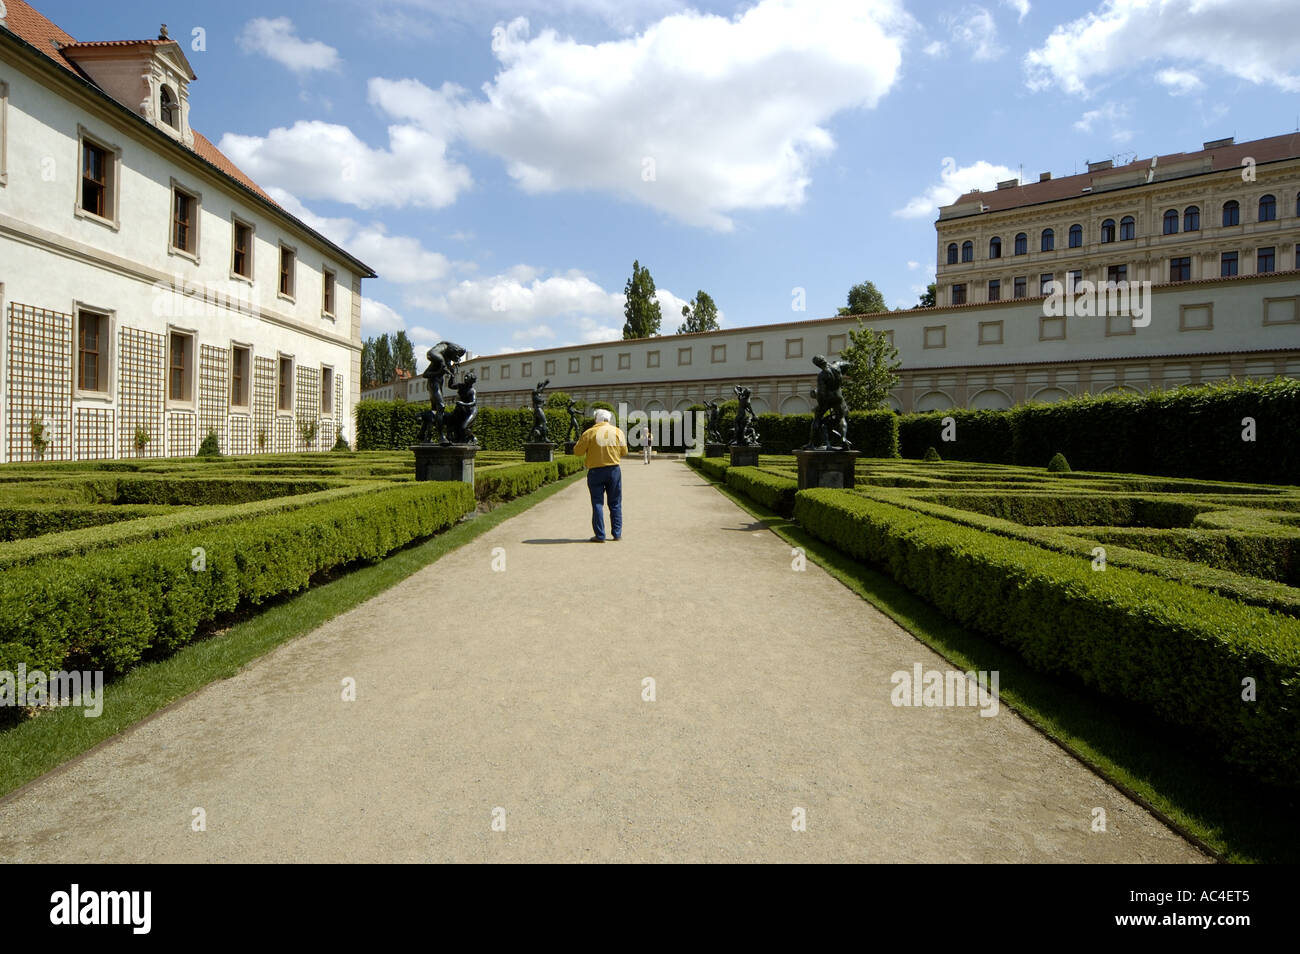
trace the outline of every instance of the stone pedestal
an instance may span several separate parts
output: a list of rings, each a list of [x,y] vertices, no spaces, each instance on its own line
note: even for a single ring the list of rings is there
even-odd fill
[[[714,458],[726,456],[728,452],[728,445],[723,443],[706,442],[704,456],[708,458]]]
[[[793,452],[797,460],[798,472],[798,489],[820,488],[841,488],[852,489],[855,485],[855,461],[862,453],[852,450],[810,450],[800,449]]]
[[[458,481],[474,485],[474,460],[479,448],[476,444],[454,444],[444,445],[433,443],[422,443],[409,446],[415,455],[416,481]]]
[[[553,455],[555,444],[548,442],[529,442],[524,444],[525,462],[549,462],[553,461]]]
[[[759,462],[760,445],[730,445],[730,466],[757,466]]]
[[[564,450],[565,455],[573,455],[577,441],[566,441],[564,444],[565,452]]]

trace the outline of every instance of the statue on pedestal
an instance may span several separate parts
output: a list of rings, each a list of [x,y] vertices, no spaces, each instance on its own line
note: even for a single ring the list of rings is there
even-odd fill
[[[734,387],[739,403],[734,423],[732,445],[743,446],[757,445],[760,441],[755,425],[755,415],[751,403],[752,390],[739,385]]]
[[[537,384],[532,394],[531,400],[534,418],[533,426],[528,439],[529,443],[550,443],[548,423],[545,412],[545,400],[544,391],[549,385],[549,378]]]
[[[724,443],[720,428],[720,408],[718,402],[714,400],[704,402],[706,409],[705,440],[709,443]]]
[[[848,409],[842,391],[843,375],[852,370],[852,363],[843,360],[829,361],[822,355],[815,355],[812,362],[820,369],[817,377],[816,388],[810,393],[816,403],[811,424],[809,442],[804,449],[841,450],[853,449],[847,435],[848,425],[847,417]]]
[[[442,388],[454,376],[457,366],[467,353],[465,349],[451,342],[443,341],[430,348],[426,354],[429,364],[421,375],[427,379],[430,393],[430,410],[421,415],[422,424],[418,442],[429,443],[435,429],[441,444],[451,443],[445,432],[445,412]]]
[[[570,399],[566,409],[569,416],[569,427],[565,437],[566,442],[574,441],[581,435],[581,428],[578,413],[578,403],[574,400]]]
[[[450,442],[458,444],[477,444],[473,431],[473,424],[477,416],[476,387],[477,376],[472,372],[467,372],[461,382],[452,386],[458,395],[455,408],[448,420],[451,437]]]

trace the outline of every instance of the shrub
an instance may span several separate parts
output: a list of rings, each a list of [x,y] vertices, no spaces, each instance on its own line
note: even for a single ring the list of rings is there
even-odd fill
[[[1070,473],[1071,469],[1064,455],[1058,452],[1051,458],[1047,466],[1048,473]]]
[[[333,451],[337,451],[341,452],[348,451],[352,451],[341,430],[337,434],[335,442],[331,449]]]
[[[930,446],[926,450],[922,459],[927,462],[942,462],[942,459],[938,452],[934,446]]]
[[[220,457],[221,453],[219,443],[219,438],[215,429],[210,428],[198,449],[195,456],[200,457]]]
[[[725,472],[725,480],[728,486],[771,510],[789,517],[793,513],[795,496],[798,486],[797,480],[767,473],[755,467],[728,467]]]
[[[1094,573],[1088,560],[982,532],[844,491],[808,490],[797,493],[794,518],[812,534],[852,556],[883,570],[955,621],[1016,649],[1032,667],[1050,673],[1067,672],[1099,691],[1138,704],[1263,779],[1292,786],[1300,785],[1300,702],[1300,620],[1222,598],[1189,585],[1114,566]],[[1240,681],[1247,675],[1256,680],[1257,702],[1242,705]]]
[[[956,409],[905,415],[899,419],[899,438],[901,457],[919,460],[929,446],[943,446],[945,458],[951,460],[1008,463],[1011,458],[1012,435],[1011,420],[1006,411]],[[951,429],[947,430],[943,422],[947,417],[952,419]],[[944,440],[945,430],[954,440]]]

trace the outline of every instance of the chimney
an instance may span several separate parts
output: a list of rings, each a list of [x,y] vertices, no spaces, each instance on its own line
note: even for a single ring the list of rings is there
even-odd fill
[[[1221,139],[1203,143],[1203,150],[1209,150],[1219,148],[1235,144],[1235,137],[1228,137]]]
[[[1095,172],[1108,170],[1113,168],[1113,160],[1108,159],[1100,161],[1087,163],[1087,168],[1089,172]]]
[[[997,189],[1000,190],[1016,187],[1020,185],[1020,180],[1017,178],[997,182]]]
[[[1052,177],[1052,172],[1041,172],[1039,178],[1039,182],[1051,181]]]

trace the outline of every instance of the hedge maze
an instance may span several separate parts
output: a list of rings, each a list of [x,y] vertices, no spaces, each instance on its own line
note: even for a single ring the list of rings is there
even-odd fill
[[[885,573],[963,626],[1017,651],[1030,665],[1135,705],[1174,728],[1193,746],[1207,748],[1260,779],[1288,787],[1300,786],[1300,487],[1091,472],[1050,473],[1042,466],[1032,468],[971,462],[859,461],[856,490],[797,490],[795,460],[771,455],[754,467],[729,467],[724,459],[692,459],[692,465],[758,503],[797,521],[810,535]]]
[[[409,453],[347,453],[14,465],[0,470],[0,671],[101,669],[111,676],[171,652],[219,624],[222,618],[299,590],[347,566],[379,560],[396,549],[445,530],[481,506],[523,495],[582,468],[580,459],[562,456],[552,463],[525,464],[514,454],[484,452],[478,458],[475,484],[415,482]]]

